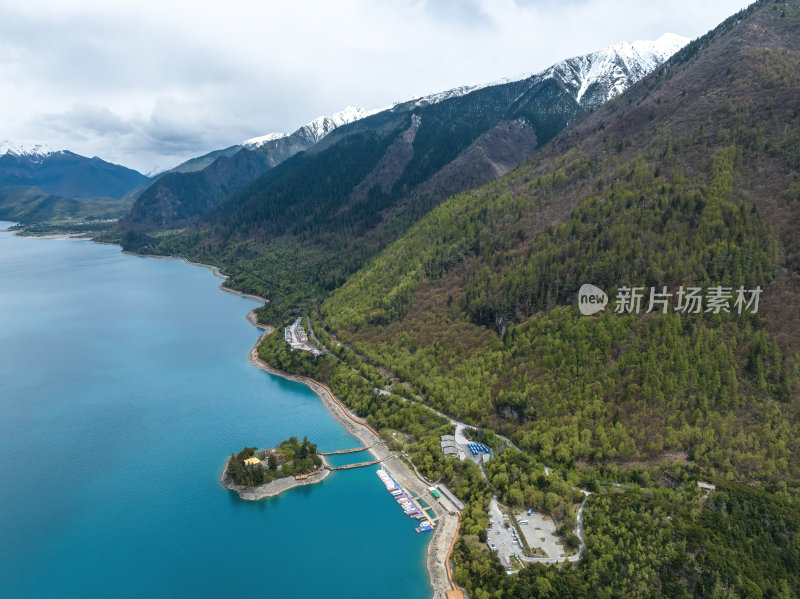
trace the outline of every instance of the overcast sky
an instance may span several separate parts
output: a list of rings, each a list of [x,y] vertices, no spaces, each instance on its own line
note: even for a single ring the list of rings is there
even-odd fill
[[[666,0],[656,3],[639,0],[308,0],[281,1],[207,0],[0,0],[0,140],[42,144],[120,163],[145,172],[169,168],[190,157],[274,131],[291,131],[320,115],[333,113],[348,105],[370,109],[444,89],[539,71],[559,60],[601,49],[615,42],[655,39],[667,31],[695,39],[750,2],[739,0]]]

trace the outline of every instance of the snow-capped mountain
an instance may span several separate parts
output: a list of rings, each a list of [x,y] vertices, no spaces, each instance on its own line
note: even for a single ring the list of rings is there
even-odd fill
[[[375,113],[359,108],[348,107],[330,116],[321,116],[304,125],[292,133],[273,133],[248,139],[237,145],[190,160],[147,183],[136,188],[127,197],[136,201],[130,215],[120,221],[121,228],[148,230],[184,225],[199,214],[206,212],[259,176],[297,153],[308,149],[336,129]]]
[[[11,142],[7,140],[0,140],[0,155],[10,155],[18,157],[34,159],[42,159],[55,152],[44,144],[23,144]]]
[[[467,85],[393,104],[392,108],[419,108],[468,94],[484,88],[528,80],[536,83],[550,78],[566,86],[575,100],[584,108],[592,108],[611,99],[648,74],[689,42],[688,38],[673,33],[666,33],[654,41],[619,42],[597,52],[564,60],[538,73],[504,78],[483,84]]]
[[[649,73],[689,42],[690,40],[679,35],[667,33],[654,41],[642,41],[617,43],[603,50],[586,55],[572,58],[560,62],[534,77],[554,78],[558,80],[567,87],[577,102],[586,108],[592,108],[617,96]]]
[[[348,137],[373,159],[382,160],[363,184],[364,190],[376,186],[388,195],[394,187],[413,186],[430,177],[459,157],[439,178],[430,180],[438,195],[453,193],[484,183],[516,165],[536,147],[547,142],[578,115],[617,94],[654,69],[687,41],[667,34],[655,42],[620,43],[599,52],[561,62],[536,75],[456,88],[371,111],[350,107],[332,115],[318,117],[291,133],[269,133],[188,162],[136,192],[137,201],[128,217],[122,220],[119,229],[143,232],[179,228],[196,222],[230,198],[244,202],[236,193],[278,164],[328,138],[309,156],[338,145],[333,131],[376,113],[375,121],[362,123],[361,131],[351,131]],[[385,157],[373,155],[368,140],[401,133],[402,140],[390,146]],[[414,139],[421,121],[426,132],[422,139]],[[411,161],[412,156],[428,156],[426,160]],[[405,175],[411,183],[398,182]],[[411,172],[404,174],[404,166],[410,166]],[[369,130],[364,139],[358,135]],[[468,149],[474,141],[478,146]]]
[[[287,137],[288,134],[284,133],[276,133],[278,132],[256,137],[243,141],[239,146],[251,149],[259,147],[269,142]]]
[[[12,186],[19,187],[36,187],[45,192],[67,198],[91,199],[102,198],[110,198],[119,199],[132,188],[148,178],[131,169],[104,161],[98,157],[88,158],[66,150],[54,151],[44,144],[23,144],[2,140],[0,144],[0,187]]]
[[[370,111],[360,108],[348,106],[341,111],[329,116],[320,116],[299,128],[294,134],[302,137],[312,143],[316,143],[335,129],[342,126],[359,120],[377,112],[376,110]],[[271,133],[266,135],[249,139],[239,145],[248,149],[258,148],[269,142],[275,141],[290,136],[285,133]]]

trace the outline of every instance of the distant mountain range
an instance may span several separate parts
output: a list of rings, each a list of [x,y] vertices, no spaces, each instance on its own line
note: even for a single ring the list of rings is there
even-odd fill
[[[311,295],[323,293],[337,284],[446,197],[486,183],[508,172],[582,113],[588,112],[630,87],[688,41],[675,35],[665,35],[655,42],[619,43],[605,50],[561,62],[540,73],[516,80],[456,89],[395,104],[386,109],[369,113],[354,109],[311,123],[289,136],[275,134],[250,140],[193,173],[168,173],[144,190],[128,216],[121,221],[117,231],[126,249],[160,253],[180,252],[225,266],[233,277],[233,283],[270,296],[295,292],[284,284],[289,271],[318,285]],[[289,247],[297,258],[274,260]],[[183,230],[154,238],[147,233],[167,230]],[[268,263],[271,280],[260,275]]]
[[[132,201],[122,199],[133,187],[148,181],[147,177],[134,170],[108,162],[96,157],[88,158],[66,150],[54,151],[42,144],[28,145],[0,141],[0,218],[29,224],[57,221],[69,221],[104,218],[116,219],[124,215],[132,205]]]
[[[73,199],[120,199],[134,187],[148,179],[145,175],[123,166],[113,164],[96,157],[88,158],[66,150],[54,151],[43,145],[22,145],[0,140],[0,187],[11,186],[36,187],[46,193]]]

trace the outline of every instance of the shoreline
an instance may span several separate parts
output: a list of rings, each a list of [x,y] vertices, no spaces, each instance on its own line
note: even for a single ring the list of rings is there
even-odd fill
[[[256,487],[248,488],[235,484],[228,475],[227,468],[227,461],[219,482],[227,489],[236,492],[240,499],[247,501],[257,501],[268,498],[277,496],[296,487],[313,484],[321,482],[331,474],[328,463],[324,456],[320,455],[322,462],[322,466],[315,472],[303,479],[297,479],[293,476],[289,476],[277,479],[263,485]]]
[[[1,232],[13,232],[18,237],[29,239],[56,240],[91,240],[90,236],[84,233],[52,233],[37,235],[39,234],[29,234],[25,235],[23,230],[17,230],[8,229],[0,231]]]
[[[367,450],[378,460],[382,460],[381,465],[399,482],[408,489],[425,498],[427,503],[433,506],[435,515],[440,518],[426,549],[426,563],[433,599],[444,599],[447,592],[451,590],[450,576],[447,565],[460,522],[457,510],[442,500],[427,499],[428,484],[423,481],[394,454],[388,449],[380,436],[370,425],[351,413],[333,394],[325,385],[313,379],[298,375],[294,375],[274,368],[259,357],[257,350],[258,345],[263,337],[273,332],[274,328],[267,325],[255,325],[266,328],[249,352],[248,357],[250,364],[270,374],[308,386],[319,398],[332,416],[365,446],[374,446]],[[248,321],[252,321],[248,314]]]
[[[123,254],[139,257],[166,260],[180,260],[189,265],[196,266],[210,270],[212,274],[223,281],[227,281],[229,277],[223,274],[219,267],[202,263],[190,261],[189,259],[179,256],[165,256],[146,254],[141,254],[125,250],[121,250]],[[243,297],[267,304],[269,300],[258,295],[245,293],[237,290],[226,287],[221,284],[217,287],[222,291]],[[261,325],[254,324],[254,326],[261,328]]]

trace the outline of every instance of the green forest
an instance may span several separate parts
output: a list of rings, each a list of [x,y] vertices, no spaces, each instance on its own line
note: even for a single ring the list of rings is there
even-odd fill
[[[465,502],[460,536],[454,555],[456,581],[474,598],[649,597],[796,597],[800,582],[800,499],[782,481],[757,487],[725,480],[695,463],[663,465],[558,465],[552,458],[515,450],[486,428],[469,433],[491,447],[496,457],[486,465],[486,480],[474,462],[444,457],[438,447],[439,435],[454,432],[451,424],[415,401],[375,392],[389,382],[350,350],[317,331],[330,353],[314,357],[305,352],[293,352],[278,334],[266,335],[259,346],[259,354],[273,366],[322,380],[354,411],[368,420],[395,449],[403,449],[424,476],[444,482]],[[585,496],[579,489],[588,490],[584,520],[587,549],[577,569],[531,564],[514,576],[508,576],[487,546],[488,505],[492,495],[512,508],[531,508],[551,514],[567,547],[575,546],[576,509]],[[718,488],[707,496],[697,485],[698,480],[714,481]],[[557,466],[548,475],[543,463]]]
[[[758,313],[682,313],[616,314],[612,309],[589,319],[580,315],[575,304],[576,289],[586,280],[610,288],[616,281],[641,286],[716,285],[766,287],[778,263],[775,235],[734,193],[736,150],[729,145],[715,152],[709,162],[710,181],[689,183],[678,171],[667,177],[638,157],[620,166],[606,188],[580,202],[566,223],[549,228],[526,243],[508,222],[522,221],[531,201],[529,195],[502,196],[490,185],[479,203],[469,194],[446,202],[410,234],[406,243],[380,256],[321,307],[325,326],[341,338],[352,339],[353,350],[372,364],[387,368],[432,407],[471,423],[492,428],[509,436],[521,447],[552,463],[570,466],[577,462],[656,457],[677,450],[692,460],[744,480],[757,471],[762,479],[798,478],[800,428],[790,415],[797,413],[800,361],[781,352]],[[573,161],[562,176],[563,185],[587,169]],[[543,184],[540,176],[526,184],[535,191]],[[382,281],[393,281],[393,287],[382,294]]]

